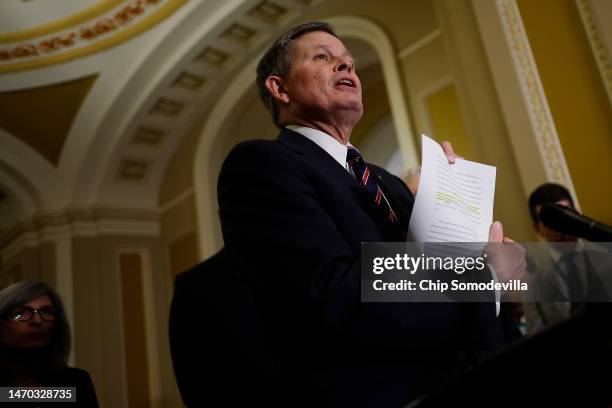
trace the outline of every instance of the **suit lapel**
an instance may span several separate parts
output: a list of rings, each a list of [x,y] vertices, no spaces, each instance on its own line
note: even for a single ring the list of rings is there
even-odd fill
[[[308,163],[321,169],[329,178],[339,185],[339,187],[354,189],[358,186],[350,173],[345,169],[329,154],[315,143],[299,133],[287,129],[283,129],[280,134],[277,140],[283,145],[294,152],[305,157]]]
[[[404,223],[402,219],[400,219],[402,227],[394,228],[384,220],[374,202],[358,183],[350,173],[340,166],[336,160],[318,145],[299,133],[293,131],[285,128],[281,132],[278,137],[277,141],[295,153],[304,157],[308,163],[319,168],[327,178],[335,183],[338,187],[339,191],[349,191],[355,198],[361,207],[379,224],[383,226],[387,229],[391,228],[394,239],[405,239],[405,233],[402,231]],[[393,197],[390,190],[385,184],[380,176],[373,168],[374,166],[369,165],[376,177],[378,182],[393,208],[395,209]]]
[[[350,173],[337,162],[334,158],[318,145],[299,133],[284,129],[280,134],[277,140],[286,147],[297,154],[304,156],[304,160],[310,165],[315,167],[323,174],[325,178],[336,186],[339,194],[343,193],[350,194],[363,210],[372,215],[372,206],[370,206],[369,198]]]

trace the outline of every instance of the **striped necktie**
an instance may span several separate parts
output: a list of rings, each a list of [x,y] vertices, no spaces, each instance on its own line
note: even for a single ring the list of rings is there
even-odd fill
[[[376,180],[376,176],[373,175],[369,167],[365,162],[357,149],[351,146],[348,146],[347,155],[347,162],[361,186],[372,200],[388,222],[399,227],[401,231],[402,228],[395,213],[385,195]]]

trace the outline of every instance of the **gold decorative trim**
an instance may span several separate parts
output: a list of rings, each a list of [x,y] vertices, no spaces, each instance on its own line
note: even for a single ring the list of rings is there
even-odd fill
[[[576,4],[578,9],[594,56],[610,103],[612,107],[612,61],[610,57],[610,51],[604,42],[598,25],[592,13],[591,7],[588,0],[576,0]]]
[[[548,180],[554,182],[561,183],[573,192],[573,185],[554,123],[543,89],[519,10],[515,0],[497,0],[497,5],[499,10],[505,34],[510,46],[513,62],[517,70],[523,95],[526,101],[528,112],[542,159]]]
[[[188,0],[132,0],[129,4],[121,8],[110,17],[103,17],[96,21],[67,32],[42,39],[37,42],[20,44],[6,48],[0,48],[0,73],[41,67],[66,61],[94,53],[121,43],[153,26],[170,15],[183,5]],[[11,59],[28,58],[27,60],[11,63]],[[145,14],[147,7],[157,7],[157,9]],[[82,44],[86,44],[77,48],[72,48]]]
[[[11,43],[42,37],[52,33],[64,30],[77,25],[82,24],[93,19],[98,16],[106,13],[127,0],[100,0],[95,4],[81,11],[77,12],[55,21],[27,29],[0,34],[0,44]]]

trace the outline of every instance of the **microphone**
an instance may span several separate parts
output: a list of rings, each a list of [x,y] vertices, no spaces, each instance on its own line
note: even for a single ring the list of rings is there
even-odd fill
[[[572,208],[558,204],[547,203],[542,206],[539,216],[542,223],[547,227],[558,232],[569,235],[586,239],[593,242],[608,242],[612,241],[612,228],[605,224],[599,222],[581,214]]]

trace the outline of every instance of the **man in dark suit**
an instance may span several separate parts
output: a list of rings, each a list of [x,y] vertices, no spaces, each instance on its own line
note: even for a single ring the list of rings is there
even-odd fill
[[[327,23],[314,22],[296,27],[283,34],[264,55],[259,63],[257,82],[262,99],[281,131],[276,141],[250,141],[237,145],[226,159],[219,178],[218,191],[223,236],[228,252],[252,278],[257,309],[266,334],[266,348],[283,373],[275,388],[286,406],[332,406],[399,407],[436,385],[450,374],[474,361],[474,356],[484,350],[495,350],[501,343],[501,333],[496,320],[494,304],[360,303],[360,248],[362,242],[405,241],[414,197],[401,180],[376,166],[365,164],[348,143],[353,128],[362,115],[361,87],[351,55]],[[492,241],[504,240],[500,224],[492,229]],[[451,163],[455,160],[450,145],[445,143],[444,148]]]
[[[254,304],[253,293],[249,281],[233,263],[226,250],[223,249],[212,257],[177,276],[175,280],[175,289],[170,312],[169,331],[172,360],[177,383],[184,403],[188,407],[223,406],[246,406],[256,401],[264,404],[270,399],[264,393],[267,389],[267,384],[272,382],[272,362],[268,357],[263,346],[263,334]]]

